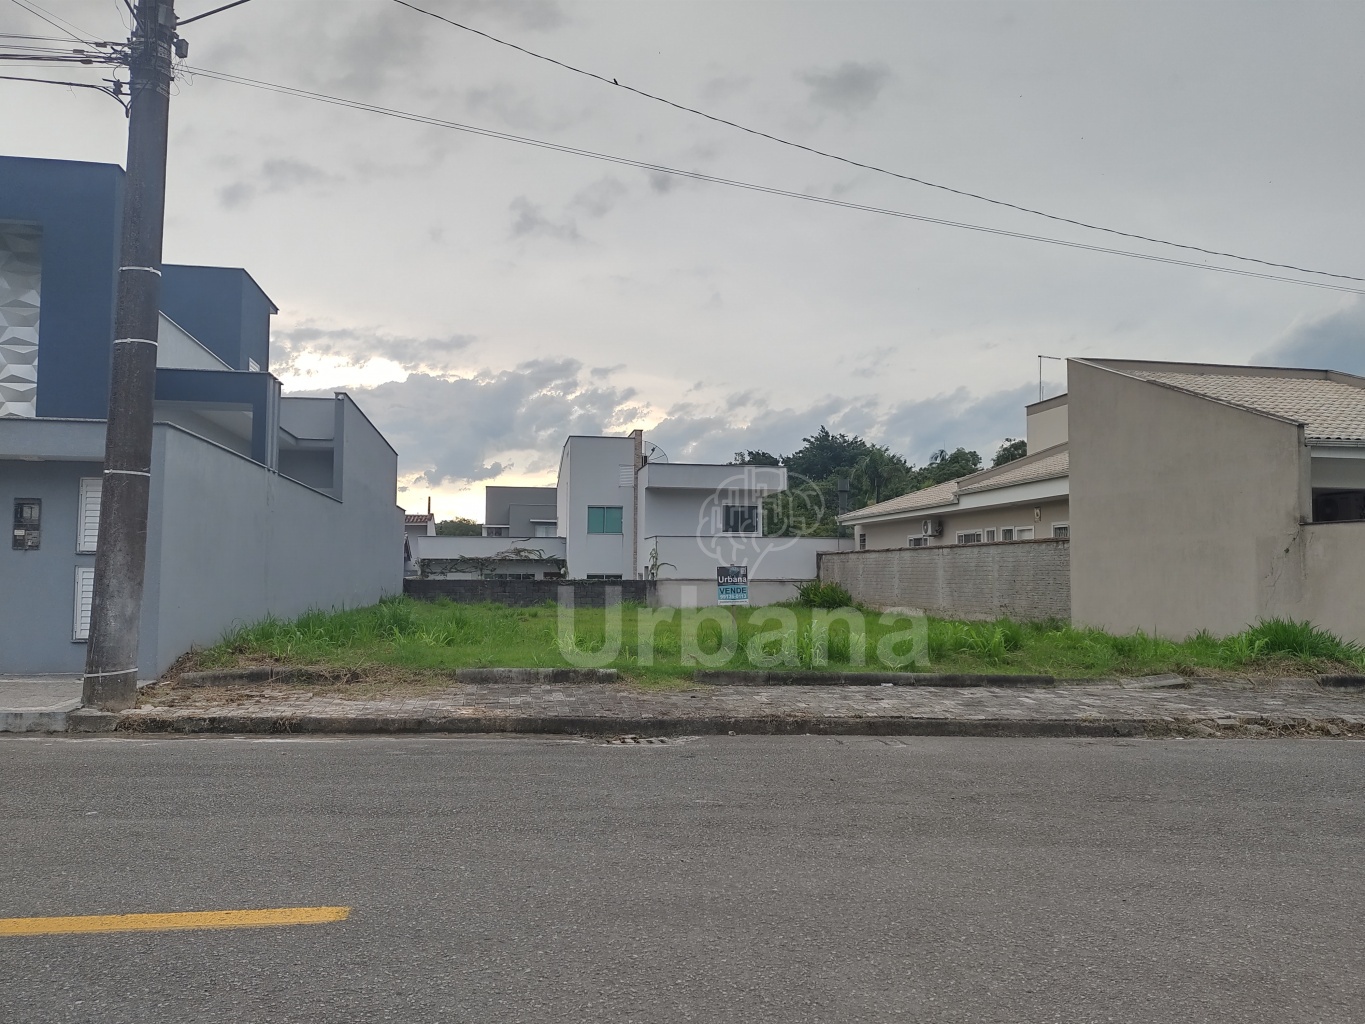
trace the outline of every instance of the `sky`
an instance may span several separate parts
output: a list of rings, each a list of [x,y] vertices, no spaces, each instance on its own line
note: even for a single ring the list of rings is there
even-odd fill
[[[347,389],[399,451],[399,505],[482,519],[484,484],[553,483],[565,435],[644,430],[673,461],[725,462],[740,448],[790,453],[821,426],[860,435],[922,464],[938,448],[972,447],[986,456],[1024,429],[1024,404],[1039,397],[1039,354],[1325,366],[1365,374],[1365,297],[1058,246],[767,194],[271,93],[194,74],[193,67],[242,76],[523,137],[843,202],[1217,265],[1289,273],[1083,229],[834,161],[716,123],[536,59],[385,0],[255,0],[184,28],[191,49],[172,98],[165,257],[168,262],[245,267],[276,303],[271,367],[291,394]],[[932,182],[1107,227],[1280,263],[1365,277],[1365,60],[1365,5],[1348,3],[574,2],[567,0],[412,0],[416,4],[549,57],[781,138]],[[116,103],[94,91],[0,81],[6,155],[123,163],[126,123]],[[93,39],[126,38],[123,0],[38,0],[42,9]],[[58,34],[14,0],[0,0],[0,33]],[[96,81],[98,71],[29,65],[0,72]],[[1064,363],[1043,362],[1045,395],[1065,390]],[[220,0],[177,0],[182,20],[219,5]]]

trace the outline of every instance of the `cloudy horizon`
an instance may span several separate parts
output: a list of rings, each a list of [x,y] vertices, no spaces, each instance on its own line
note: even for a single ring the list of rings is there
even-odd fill
[[[485,483],[552,482],[564,435],[641,428],[674,459],[724,461],[742,447],[788,453],[822,425],[884,444],[920,464],[937,448],[972,447],[988,459],[1003,438],[1023,433],[1023,404],[1038,397],[1038,354],[1325,366],[1365,374],[1365,304],[1359,296],[1000,237],[764,194],[254,90],[185,72],[172,99],[166,261],[245,267],[277,304],[271,366],[291,393],[348,389],[400,452],[400,505],[481,519]],[[1365,108],[1361,5],[812,3],[413,2],[566,62],[792,140],[970,191],[1129,231],[1285,263],[1365,276],[1365,207],[1357,182]],[[524,56],[384,0],[257,0],[187,27],[191,65],[570,146],[826,198],[1198,262],[1205,257],[1074,228],[802,153]],[[117,106],[94,92],[0,82],[10,113],[6,154],[123,163],[125,123]],[[45,0],[44,8],[96,39],[122,39],[126,12],[115,0]],[[53,35],[53,27],[12,4],[0,6],[0,32]],[[1057,362],[1044,363],[1048,395],[1064,389]],[[177,0],[182,19],[217,4]]]

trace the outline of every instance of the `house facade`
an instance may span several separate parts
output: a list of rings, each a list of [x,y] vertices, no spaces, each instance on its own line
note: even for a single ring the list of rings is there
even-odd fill
[[[1065,547],[1069,618],[1078,625],[1182,639],[1202,630],[1225,636],[1271,616],[1307,620],[1353,640],[1365,641],[1365,379],[1337,371],[1104,359],[1070,359],[1066,394],[1027,407],[1028,455],[1021,460],[847,514],[840,520],[855,529],[859,551],[892,561],[839,564],[838,577],[882,588],[876,599],[944,609],[972,589],[968,575],[989,578],[996,590],[973,598],[979,607],[1001,608],[999,581],[1009,577],[1009,600],[1025,608],[1031,572],[1049,592],[1035,607],[1057,608],[1058,544]],[[1009,553],[967,552],[982,544],[1012,545]],[[1056,545],[1029,553],[1020,545],[1045,538]],[[939,549],[942,555],[921,560],[918,548]]]
[[[334,606],[367,604],[400,589],[402,513],[396,504],[396,454],[348,395],[285,398],[269,367],[270,300],[244,269],[166,265],[155,392],[151,491],[139,672],[155,677],[192,646],[211,644],[236,624]],[[0,550],[0,587],[14,599],[12,613],[0,620],[0,672],[80,672],[84,664],[99,514],[123,176],[117,166],[0,157],[0,506],[13,513],[12,542]]]
[[[815,577],[817,553],[841,546],[835,538],[768,537],[764,532],[763,499],[786,488],[786,471],[783,467],[682,464],[646,457],[642,430],[626,436],[571,436],[562,447],[557,484],[552,488],[486,488],[487,520],[482,538],[417,538],[418,558],[441,571],[423,568],[427,578],[566,578],[603,581],[642,579],[657,580],[656,594],[661,605],[715,603],[717,569],[741,564],[748,569],[752,603],[766,603],[793,597],[798,584]]]
[[[950,545],[1005,543],[1053,538],[1062,539],[1069,537],[1070,496],[1067,394],[1025,407],[1027,456],[1004,465],[903,495],[841,516],[839,521],[853,530],[856,550],[935,547]]]

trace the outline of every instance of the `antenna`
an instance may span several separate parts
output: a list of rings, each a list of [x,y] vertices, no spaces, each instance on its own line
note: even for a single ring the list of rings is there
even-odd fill
[[[1064,357],[1060,357],[1041,354],[1037,356],[1039,363],[1039,393],[1038,402],[1044,401],[1043,360],[1065,361]]]

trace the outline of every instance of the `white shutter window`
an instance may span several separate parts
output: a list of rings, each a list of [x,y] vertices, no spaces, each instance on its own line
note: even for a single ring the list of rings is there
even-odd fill
[[[618,472],[619,478],[618,482],[620,487],[632,487],[634,483],[634,471],[632,466],[628,464],[619,464],[619,468]]]
[[[73,627],[73,642],[86,642],[89,636],[93,593],[94,567],[76,567],[75,572]]]
[[[98,477],[80,478],[78,517],[77,553],[95,553],[97,545],[102,487],[102,478]]]

